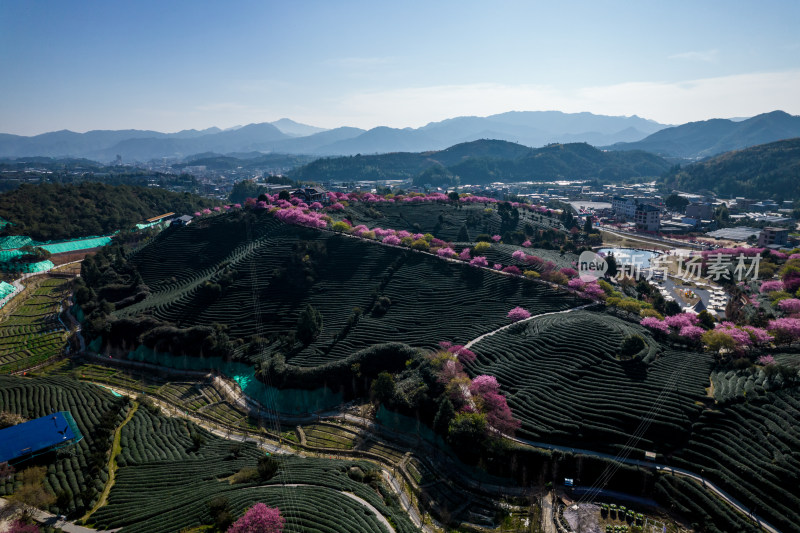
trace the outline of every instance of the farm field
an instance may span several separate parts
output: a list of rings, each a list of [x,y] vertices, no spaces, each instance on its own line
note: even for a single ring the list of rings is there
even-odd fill
[[[654,339],[649,329],[606,312],[582,310],[548,316],[580,306],[587,301],[542,283],[470,267],[462,263],[330,232],[282,224],[265,210],[210,216],[183,228],[166,231],[113,268],[119,279],[98,288],[98,294],[114,304],[108,315],[115,358],[152,333],[162,335],[146,346],[152,351],[175,353],[173,363],[224,346],[228,353],[212,355],[255,366],[259,376],[312,387],[332,384],[354,396],[371,394],[370,383],[381,370],[410,369],[398,386],[415,393],[414,360],[421,353],[407,348],[436,349],[442,340],[461,345],[509,324],[508,311],[517,305],[540,317],[487,336],[470,347],[477,359],[463,361],[469,377],[495,376],[514,416],[521,424],[516,436],[525,440],[645,459],[645,452],[657,452],[658,462],[705,474],[744,503],[760,509],[763,517],[791,532],[796,490],[768,502],[760,494],[779,489],[784,478],[795,483],[798,462],[792,444],[800,441],[791,429],[780,433],[771,426],[797,420],[790,399],[774,403],[773,411],[748,411],[741,403],[792,391],[768,388],[766,376],[716,372],[712,355]],[[187,411],[235,428],[256,429],[246,415],[192,382],[148,383],[150,392],[182,406]],[[477,523],[489,523],[478,509],[491,509],[476,499],[466,507],[463,494],[447,480],[428,475],[425,465],[411,460],[408,470],[439,514]],[[404,461],[404,451],[346,430],[319,423],[303,429],[306,442],[313,447],[376,453],[392,465]],[[635,489],[659,494],[667,508],[678,501],[696,517],[704,504],[690,505],[678,496],[678,483],[654,482],[658,474],[630,470],[622,476],[643,476]],[[301,316],[310,305],[322,317],[314,337],[300,343],[294,334]],[[523,266],[512,254],[521,247],[497,242],[481,253],[493,262]],[[721,531],[738,520],[729,508],[712,497],[709,515]],[[632,360],[619,359],[624,339],[641,335],[646,347]],[[87,284],[111,270],[108,257],[83,265]],[[575,256],[554,251],[525,250],[559,266],[571,266]],[[558,452],[531,460],[552,469],[564,454]],[[582,471],[590,478],[606,467],[597,458]],[[181,335],[196,335],[204,341],[185,351]],[[705,453],[714,442],[729,443],[731,452]],[[430,425],[437,406],[427,403],[425,423]],[[132,388],[122,375],[104,377]],[[383,351],[375,346],[392,341],[401,343]],[[765,470],[763,475],[747,477],[748,468]],[[370,358],[358,358],[373,346]],[[508,475],[509,469],[497,468],[498,475]],[[389,226],[377,216],[375,225]]]
[[[704,472],[709,479],[723,487],[733,496],[753,508],[757,508],[762,516],[768,515],[772,524],[783,531],[800,531],[800,391],[796,387],[763,394],[728,406],[723,409],[705,411],[699,419],[686,445],[674,455],[675,465],[697,472]]]
[[[377,226],[388,229],[404,230],[414,233],[431,233],[436,237],[446,241],[458,241],[461,227],[466,226],[469,238],[473,239],[480,234],[494,235],[517,231],[525,232],[526,224],[535,229],[548,229],[552,228],[564,230],[563,226],[557,219],[521,210],[517,224],[504,224],[497,211],[496,206],[479,204],[467,205],[415,204],[403,203],[399,204],[383,203],[368,204],[356,202],[347,207],[346,214],[354,225],[363,224],[369,227]]]
[[[310,529],[333,532],[358,531],[386,531],[376,517],[363,506],[342,494],[349,492],[368,502],[392,520],[399,532],[415,531],[401,508],[372,488],[347,472],[355,468],[365,472],[374,468],[369,463],[275,455],[279,465],[278,473],[266,483],[231,484],[228,478],[243,468],[255,468],[257,459],[263,454],[251,443],[240,445],[212,435],[190,423],[139,410],[123,429],[122,446],[117,482],[111,492],[108,504],[92,516],[95,525],[105,528],[123,527],[123,532],[168,532],[199,525],[208,519],[205,502],[218,496],[228,497],[237,515],[258,500],[280,509],[287,522],[286,531],[306,531]],[[198,446],[191,433],[202,434],[203,442]]]
[[[85,381],[142,393],[172,404],[187,412],[217,424],[236,427],[245,430],[255,430],[259,429],[253,422],[247,412],[227,401],[209,380],[199,381],[185,381],[156,376],[151,373],[129,369],[122,369],[91,363],[83,363],[73,360],[63,360],[32,374],[39,376],[63,376]]]
[[[94,505],[107,479],[106,453],[111,444],[107,434],[100,429],[104,422],[114,427],[121,422],[127,411],[127,401],[116,398],[99,387],[63,377],[27,378],[0,375],[0,410],[17,414],[27,419],[32,419],[63,410],[71,413],[84,438],[77,444],[34,460],[32,464],[44,463],[47,467],[47,475],[44,482],[45,489],[55,496],[62,495],[63,506],[51,505],[50,512],[80,515]],[[0,492],[6,496],[15,490],[15,475],[0,483]]]
[[[577,311],[572,313],[534,319],[521,327],[508,329],[472,345],[478,359],[467,367],[471,374],[494,374],[508,395],[509,406],[522,423],[518,435],[526,439],[574,445],[591,443],[594,450],[603,447],[610,451],[618,451],[646,418],[649,424],[642,433],[640,441],[631,443],[640,453],[634,457],[643,457],[645,450],[667,451],[675,447],[700,415],[703,406],[697,403],[704,396],[712,359],[702,353],[683,353],[664,349],[641,327],[601,312]],[[639,361],[621,361],[616,358],[623,340],[628,334],[640,334],[649,344]]]
[[[36,280],[37,287],[29,290],[15,297],[25,299],[20,303],[14,302],[15,308],[0,321],[0,373],[7,373],[34,366],[62,353],[66,346],[66,338],[67,332],[58,318],[62,302],[69,294],[69,280],[47,277],[42,280]]]
[[[563,310],[581,303],[577,298],[567,296],[544,285],[479,270],[426,255],[323,232],[283,225],[264,214],[248,229],[244,223],[217,216],[204,227],[193,225],[175,232],[162,234],[154,243],[133,256],[131,261],[153,293],[139,302],[116,311],[113,316],[133,318],[146,316],[181,326],[223,324],[231,337],[241,338],[258,333],[264,338],[293,330],[305,306],[311,304],[323,317],[324,326],[318,338],[288,359],[294,365],[315,366],[337,360],[376,342],[401,342],[430,349],[443,339],[462,343],[507,323],[506,313],[518,304],[535,313]],[[203,283],[220,281],[225,276],[225,288],[218,294],[210,297]],[[378,297],[388,298],[389,306],[382,313],[369,312]],[[292,268],[306,268],[305,277],[286,276]],[[247,231],[258,237],[251,243],[245,242]],[[509,256],[514,246],[496,252]],[[364,312],[353,317],[356,308]]]
[[[379,510],[401,533],[415,531],[404,512],[380,483],[363,477],[375,466],[365,462],[278,456],[278,474],[263,485],[256,482],[232,484],[228,478],[243,468],[255,468],[257,459],[264,454],[252,443],[239,444],[216,436],[182,419],[169,418],[140,407],[122,430],[116,482],[111,491],[107,505],[99,508],[89,519],[92,524],[112,528],[124,527],[122,531],[169,532],[200,525],[209,519],[205,502],[221,494],[229,498],[233,512],[238,515],[257,501],[280,507],[287,522],[285,531],[370,532],[386,531],[385,525],[366,507],[343,493],[351,493]],[[0,376],[0,409],[33,418],[58,410],[70,410],[85,438],[73,447],[41,456],[36,462],[47,467],[45,489],[56,495],[64,493],[74,495],[64,507],[50,506],[50,512],[79,516],[94,505],[107,479],[107,469],[92,470],[94,456],[104,460],[111,441],[94,439],[100,419],[112,412],[114,426],[121,424],[130,406],[128,399],[118,398],[99,387],[61,376],[29,378]],[[0,483],[2,495],[11,494],[18,487],[13,476]]]

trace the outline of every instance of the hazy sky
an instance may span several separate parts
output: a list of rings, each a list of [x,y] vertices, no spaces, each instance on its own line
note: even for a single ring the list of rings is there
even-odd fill
[[[414,127],[453,116],[490,114],[512,110],[554,110],[640,116],[671,124],[717,117],[748,116],[777,109],[800,115],[800,1],[602,1],[563,2],[379,1],[165,1],[0,1],[0,132],[30,135],[58,129],[150,129],[170,131],[271,121],[284,117],[319,126]]]

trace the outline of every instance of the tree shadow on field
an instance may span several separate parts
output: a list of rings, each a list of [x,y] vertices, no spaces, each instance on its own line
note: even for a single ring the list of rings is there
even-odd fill
[[[633,381],[644,381],[647,377],[647,365],[639,355],[629,359],[619,360],[619,363],[626,377]]]
[[[478,290],[482,288],[484,283],[484,269],[465,266],[462,270],[460,278],[465,283],[467,288],[471,290]]]

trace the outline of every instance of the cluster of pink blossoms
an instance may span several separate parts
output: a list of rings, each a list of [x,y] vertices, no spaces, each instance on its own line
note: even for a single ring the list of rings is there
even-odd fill
[[[525,309],[519,306],[510,310],[507,316],[512,322],[516,322],[527,319],[531,317],[531,313]]]

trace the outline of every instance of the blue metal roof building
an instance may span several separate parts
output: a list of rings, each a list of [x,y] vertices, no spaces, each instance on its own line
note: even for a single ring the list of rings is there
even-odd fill
[[[0,431],[0,462],[10,462],[23,460],[79,442],[83,437],[72,416],[69,411],[61,411],[4,429]]]

